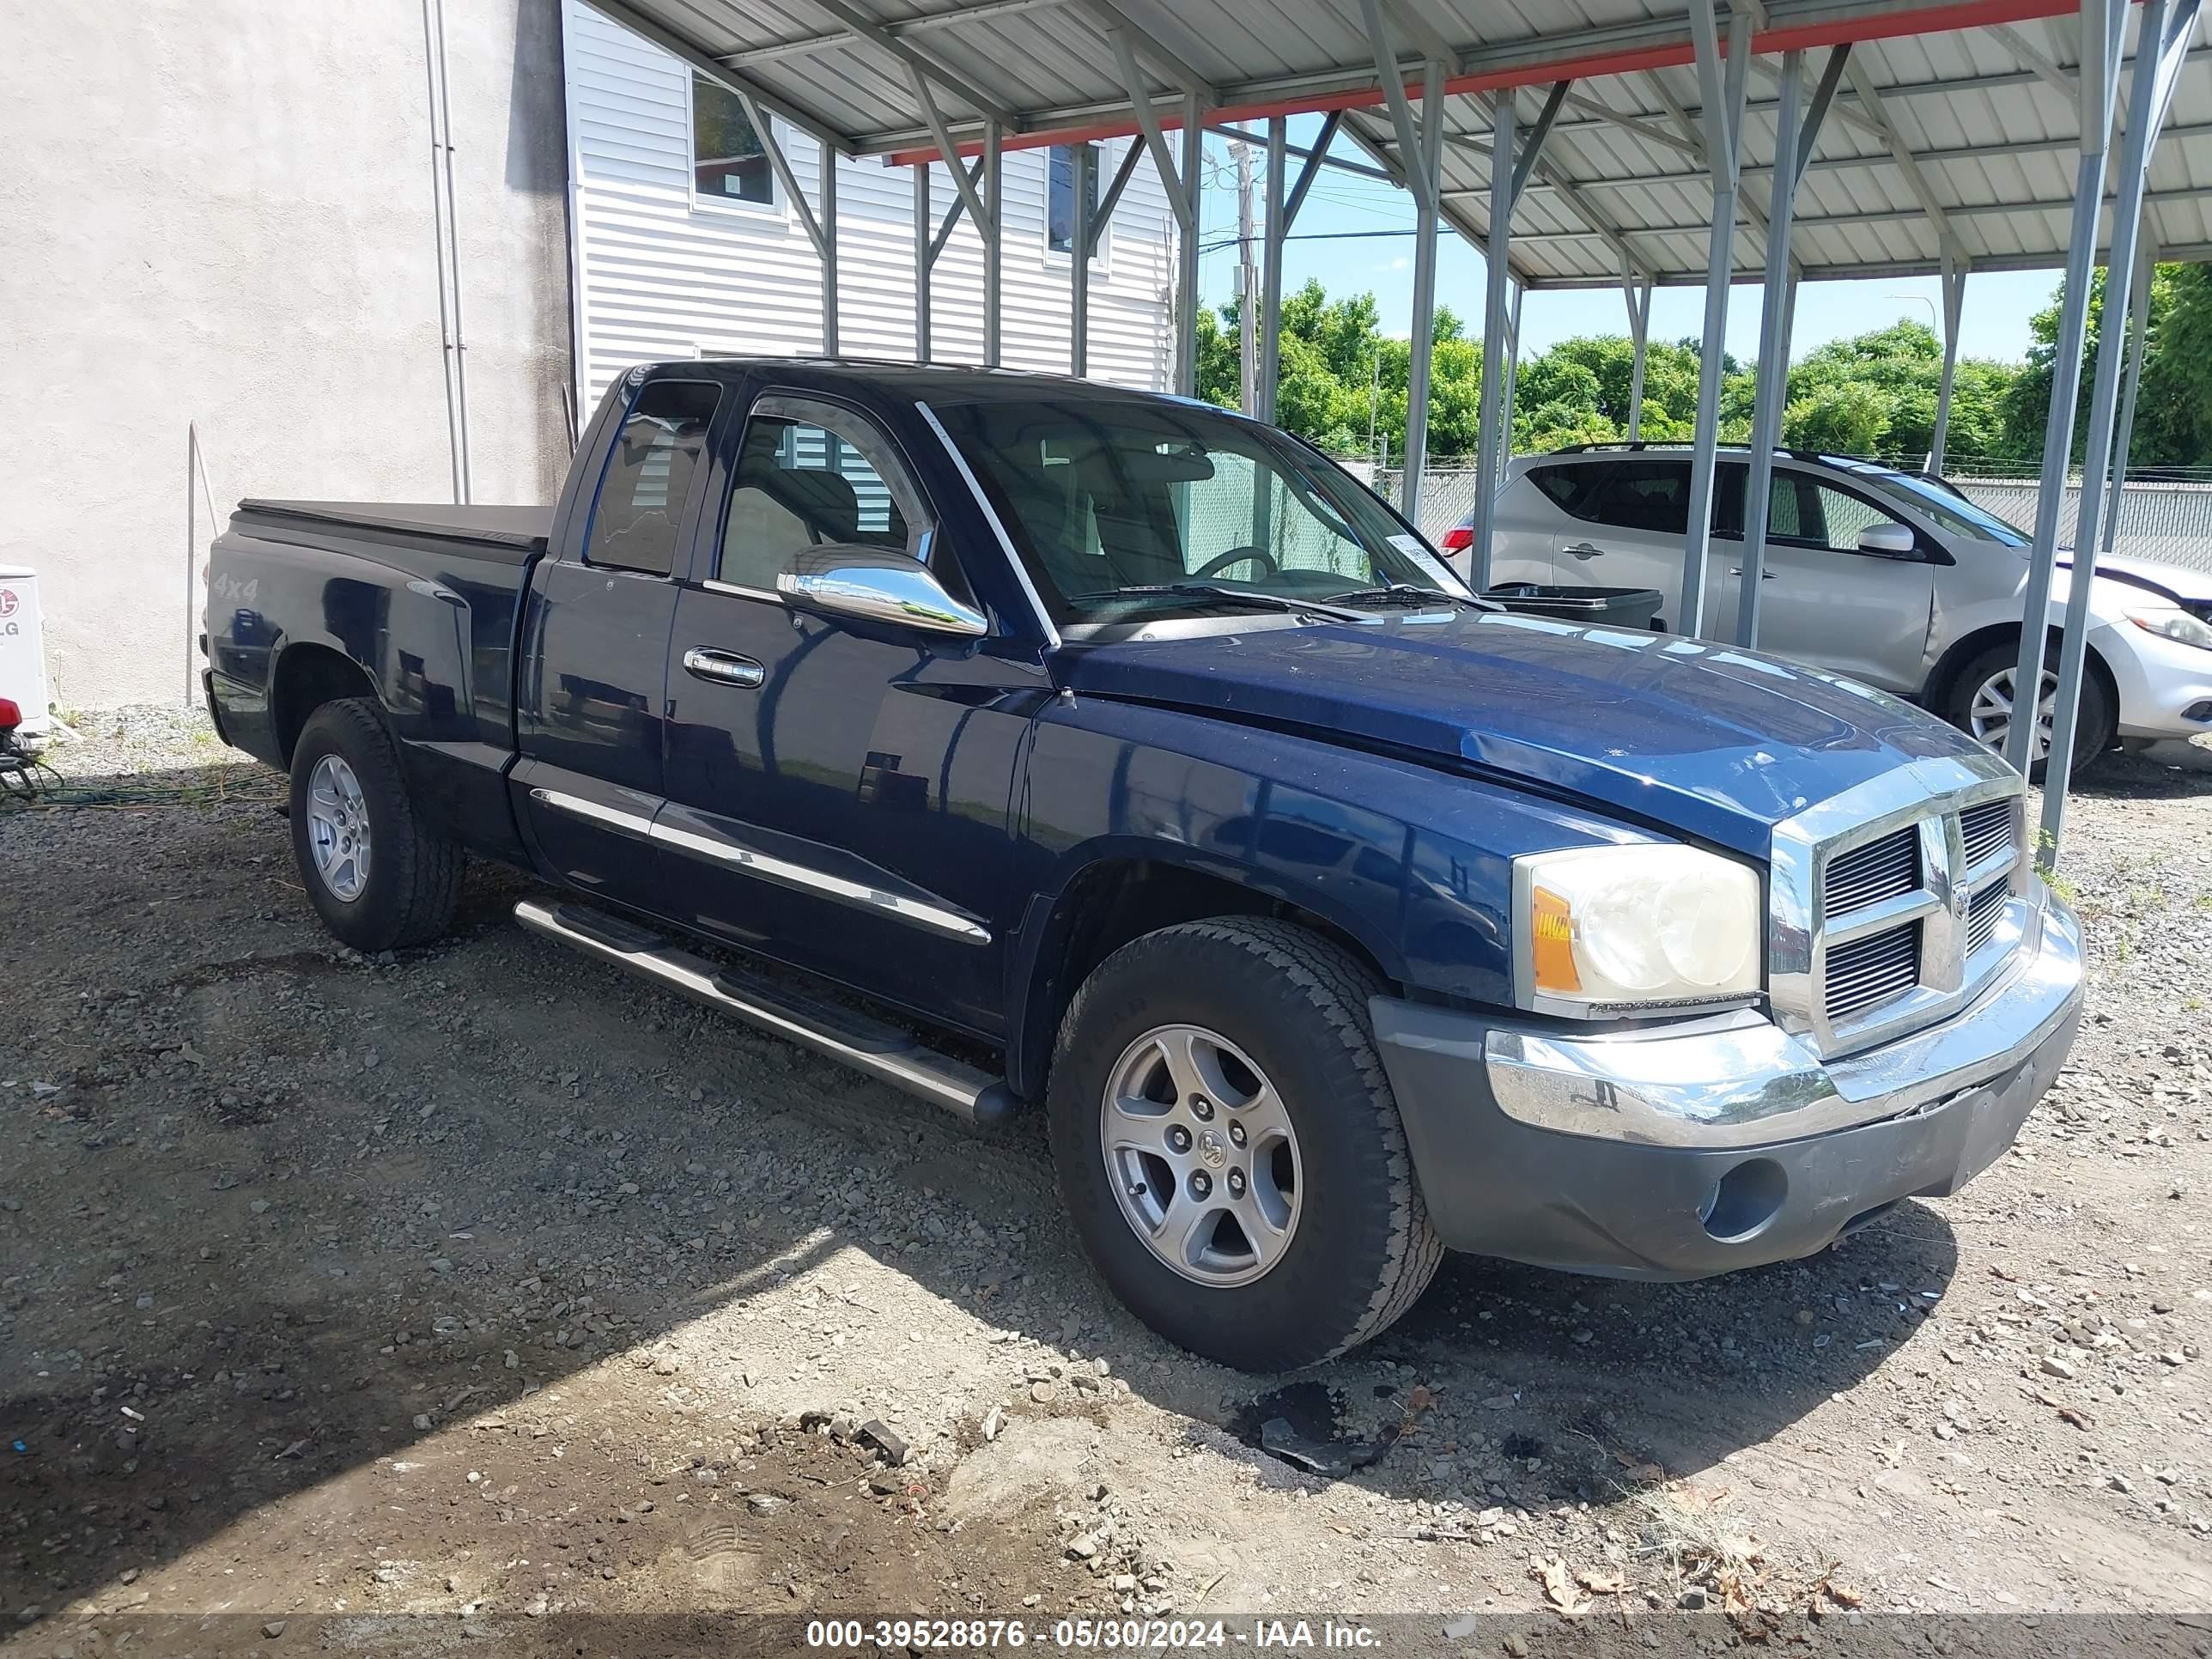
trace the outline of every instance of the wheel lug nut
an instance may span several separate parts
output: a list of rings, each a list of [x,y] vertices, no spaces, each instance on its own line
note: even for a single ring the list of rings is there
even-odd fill
[[[1247,1182],[1242,1170],[1233,1169],[1227,1173],[1226,1183],[1229,1193],[1232,1197],[1241,1199],[1245,1194]]]
[[[1170,1149],[1179,1154],[1188,1152],[1192,1145],[1192,1138],[1188,1131],[1179,1126],[1170,1128],[1167,1139]]]
[[[1198,1170],[1192,1173],[1189,1178],[1189,1190],[1194,1198],[1202,1200],[1209,1196],[1212,1189],[1212,1180],[1204,1170]]]
[[[1210,1121],[1213,1115],[1214,1109],[1212,1103],[1204,1096],[1194,1096],[1191,1102],[1191,1109],[1194,1116],[1202,1121]]]
[[[1241,1148],[1246,1145],[1247,1138],[1246,1133],[1241,1123],[1232,1120],[1228,1126],[1229,1136],[1233,1145]]]

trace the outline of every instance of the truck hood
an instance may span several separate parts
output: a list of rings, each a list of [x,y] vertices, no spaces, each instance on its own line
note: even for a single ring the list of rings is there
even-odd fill
[[[1773,824],[1871,777],[1918,759],[1977,752],[1970,739],[1903,702],[1839,677],[1723,647],[1657,635],[1581,627],[1525,615],[1466,613],[1448,623],[1394,618],[1370,625],[1332,623],[1070,647],[1059,676],[1073,692],[1152,703],[1407,752],[1557,792],[1758,858],[1767,856]]]

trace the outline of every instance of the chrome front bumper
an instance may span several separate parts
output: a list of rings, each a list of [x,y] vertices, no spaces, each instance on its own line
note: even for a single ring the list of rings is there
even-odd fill
[[[1577,1035],[1530,1023],[1380,998],[1370,1003],[1378,1046],[1394,1088],[1430,1213],[1445,1243],[1455,1249],[1589,1273],[1652,1279],[1694,1277],[1810,1255],[1901,1198],[1952,1193],[2002,1154],[2064,1062],[2081,1017],[2083,996],[2079,923],[2036,883],[2019,953],[1969,1006],[1936,1025],[1862,1053],[1826,1060],[1765,1019],[1746,1012],[1633,1033]]]
[[[1501,1111],[1524,1124],[1562,1133],[1671,1146],[1736,1147],[1801,1138],[1869,1123],[1939,1103],[2012,1069],[2077,1014],[2083,994],[2080,924],[2039,881],[2033,886],[2020,948],[2009,966],[1965,1010],[1919,1031],[1857,1054],[1824,1060],[1802,1041],[1749,1011],[1684,1025],[1602,1036],[1563,1036],[1554,1030],[1492,1026],[1486,1033],[1484,1058],[1491,1091]]]

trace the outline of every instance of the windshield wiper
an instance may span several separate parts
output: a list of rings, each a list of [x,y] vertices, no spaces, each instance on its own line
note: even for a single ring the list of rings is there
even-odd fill
[[[1241,605],[1279,612],[1312,615],[1347,622],[1366,622],[1364,613],[1346,607],[1253,589],[1243,589],[1200,581],[1129,586],[1070,596],[1070,604],[1101,603],[1127,597],[1167,596]]]
[[[1487,612],[1502,610],[1505,607],[1495,601],[1443,590],[1422,588],[1414,584],[1400,582],[1328,594],[1329,599],[1341,603],[1379,603],[1426,605],[1436,602],[1453,604]]]

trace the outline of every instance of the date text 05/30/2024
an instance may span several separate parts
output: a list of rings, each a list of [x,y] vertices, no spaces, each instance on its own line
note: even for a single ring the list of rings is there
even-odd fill
[[[834,1652],[960,1650],[1036,1646],[1061,1650],[1095,1651],[1241,1648],[1258,1651],[1318,1649],[1373,1650],[1379,1646],[1379,1634],[1365,1625],[1334,1620],[1267,1619],[1243,1623],[1220,1620],[1126,1620],[1066,1619],[1033,1624],[1024,1619],[963,1619],[833,1620],[809,1621],[805,1633],[807,1648]]]

